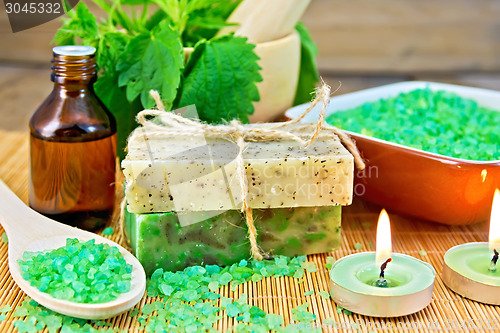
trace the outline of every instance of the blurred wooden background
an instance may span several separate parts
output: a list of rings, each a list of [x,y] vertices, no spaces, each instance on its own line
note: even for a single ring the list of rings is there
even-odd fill
[[[334,88],[339,80],[343,84],[337,95],[370,87],[406,80],[428,80],[461,84],[500,90],[500,0],[492,0],[313,0],[303,19],[309,28],[320,49],[318,61],[321,74]],[[26,31],[12,33],[4,7],[1,5],[0,20],[0,112],[0,129],[26,129],[28,116],[47,95],[51,89],[49,78],[51,51],[50,41],[61,22],[56,20]]]

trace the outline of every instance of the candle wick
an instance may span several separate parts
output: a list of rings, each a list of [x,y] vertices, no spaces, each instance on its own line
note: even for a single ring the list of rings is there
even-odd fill
[[[380,273],[379,278],[375,283],[374,285],[377,287],[381,287],[384,288],[388,287],[388,283],[386,279],[385,278],[385,270],[387,266],[388,263],[392,261],[392,258],[389,258],[381,265],[380,270],[381,270]]]
[[[392,261],[392,258],[387,259],[381,266],[380,269],[380,279],[384,279],[385,277],[385,270],[387,266],[388,263]]]
[[[494,253],[493,257],[491,261],[490,267],[490,271],[495,272],[497,268],[496,265],[499,258],[499,252],[495,249],[493,249]]]

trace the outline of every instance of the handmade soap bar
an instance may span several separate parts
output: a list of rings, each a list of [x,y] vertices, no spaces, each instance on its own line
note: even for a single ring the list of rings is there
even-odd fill
[[[223,139],[207,138],[195,135],[168,138],[151,136],[134,140],[129,147],[127,158],[121,163],[126,179],[126,196],[129,211],[133,213],[205,211],[241,209],[241,186],[242,176],[238,171],[236,159],[239,149],[235,143]],[[339,140],[319,138],[307,148],[300,143],[292,140],[249,142],[243,153],[243,157],[248,187],[248,203],[251,208],[308,207],[317,206],[346,205],[351,204],[353,181],[353,157],[341,144]],[[297,129],[298,134],[305,133],[304,129]]]
[[[133,251],[146,270],[147,274],[151,274],[155,269],[176,270],[192,265],[203,265],[207,264],[228,265],[250,257],[250,249],[244,217],[239,211],[230,210],[196,224],[181,227],[176,213],[164,213],[136,214],[125,211],[125,230]],[[278,255],[294,256],[331,251],[340,245],[341,206],[325,206],[323,207],[314,207],[259,209],[253,211],[256,226],[258,230],[258,242],[264,253]]]

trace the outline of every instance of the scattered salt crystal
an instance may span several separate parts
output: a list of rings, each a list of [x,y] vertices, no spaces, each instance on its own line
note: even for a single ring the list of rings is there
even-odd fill
[[[12,310],[12,307],[11,306],[7,304],[7,305],[2,306],[0,309],[0,313],[6,313]]]
[[[330,295],[329,292],[325,291],[321,291],[317,294],[320,296],[326,299],[330,299]]]

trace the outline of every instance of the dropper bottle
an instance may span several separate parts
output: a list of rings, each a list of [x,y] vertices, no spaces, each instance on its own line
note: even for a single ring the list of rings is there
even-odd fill
[[[93,87],[96,77],[95,48],[87,46],[60,46],[53,49],[52,71],[51,80],[55,83],[51,93],[33,114],[30,120],[30,169],[29,202],[32,208],[52,219],[88,230],[95,230],[106,224],[111,218],[115,197],[116,139],[116,123],[114,118],[95,94]]]

